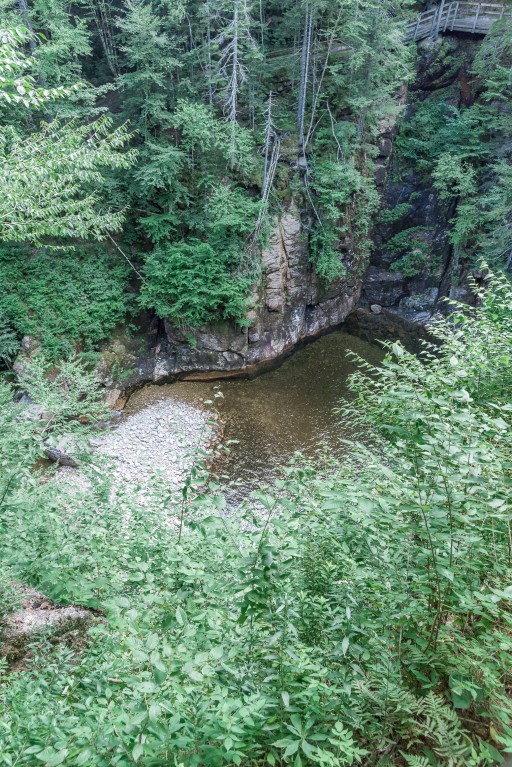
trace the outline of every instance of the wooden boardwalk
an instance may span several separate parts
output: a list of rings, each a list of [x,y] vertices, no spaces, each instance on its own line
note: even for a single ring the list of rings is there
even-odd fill
[[[408,23],[406,27],[405,38],[407,42],[417,41],[429,37],[436,37],[440,34],[454,31],[478,34],[487,34],[495,21],[508,16],[512,24],[512,6],[506,6],[502,3],[458,2],[447,2],[443,1],[439,6],[423,13],[414,21]]]
[[[512,5],[507,5],[503,3],[459,2],[449,2],[445,0],[441,0],[440,4],[436,7],[419,15],[416,19],[409,22],[400,22],[400,26],[404,29],[404,38],[406,43],[416,42],[429,37],[436,38],[440,34],[454,31],[484,35],[488,33],[494,22],[509,17],[512,29]],[[299,57],[301,48],[294,48],[275,49],[266,54],[269,59],[279,60],[286,57]],[[328,50],[325,44],[318,45],[317,51],[333,54],[339,54],[347,51],[347,46],[340,43],[332,46]]]

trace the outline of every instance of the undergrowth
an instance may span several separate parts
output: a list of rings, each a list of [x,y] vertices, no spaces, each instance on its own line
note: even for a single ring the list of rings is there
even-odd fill
[[[60,249],[33,248],[22,245],[3,245],[0,249],[0,281],[2,288],[0,299],[0,356],[9,362],[17,351],[21,337],[27,334],[41,345],[47,357],[55,361],[72,353],[78,348],[87,351],[95,349],[99,343],[107,338],[118,322],[124,319],[134,302],[128,288],[129,270],[127,265],[101,247],[92,247]]]
[[[33,425],[16,417],[6,393],[1,402],[2,441],[12,460],[2,468],[0,560],[18,580],[32,584],[54,599],[100,608],[106,617],[92,629],[88,650],[41,649],[28,669],[5,676],[0,691],[0,765],[6,765],[192,765],[361,765],[385,767],[482,767],[500,762],[499,748],[512,748],[510,689],[512,644],[510,516],[511,458],[511,330],[512,290],[506,282],[494,276],[477,309],[460,308],[433,329],[442,348],[426,346],[421,360],[394,343],[379,370],[361,362],[361,372],[351,380],[357,399],[348,414],[373,435],[373,451],[352,446],[353,461],[323,467],[296,460],[270,490],[261,490],[237,513],[221,516],[225,503],[218,485],[188,477],[180,500],[167,497],[141,508],[122,495],[112,496],[108,483],[87,466],[94,480],[86,493],[34,482],[29,470],[37,450]]]

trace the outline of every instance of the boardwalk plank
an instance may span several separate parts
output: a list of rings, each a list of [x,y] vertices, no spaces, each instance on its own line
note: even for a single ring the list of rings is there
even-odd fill
[[[405,38],[407,42],[418,41],[430,36],[437,36],[439,32],[456,31],[467,32],[475,34],[487,34],[491,28],[494,22],[506,16],[512,17],[512,10],[501,3],[451,2],[439,8],[430,10],[419,15],[417,19],[406,25]]]

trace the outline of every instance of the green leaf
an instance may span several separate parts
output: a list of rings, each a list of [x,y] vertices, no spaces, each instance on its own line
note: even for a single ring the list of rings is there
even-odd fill
[[[290,756],[296,753],[297,752],[301,742],[302,741],[298,740],[291,743],[287,747],[284,753],[284,757]]]
[[[154,722],[158,720],[161,714],[161,708],[158,704],[154,703],[150,705],[149,712],[149,719]]]
[[[157,685],[162,684],[165,680],[167,676],[167,672],[164,670],[153,665],[152,670],[153,677]]]
[[[186,623],[187,619],[187,615],[184,609],[180,606],[178,606],[176,610],[176,612],[175,616],[178,623],[182,626]]]

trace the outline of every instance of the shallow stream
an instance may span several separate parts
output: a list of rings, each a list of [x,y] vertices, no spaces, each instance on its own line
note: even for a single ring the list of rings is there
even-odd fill
[[[288,462],[297,450],[310,458],[325,447],[332,456],[341,456],[346,448],[342,442],[353,435],[352,424],[332,412],[342,398],[348,395],[347,379],[356,368],[356,363],[348,354],[352,352],[372,363],[378,363],[383,357],[381,349],[343,331],[337,331],[308,344],[291,356],[278,368],[251,380],[241,379],[201,382],[181,382],[160,386],[149,386],[137,392],[130,398],[126,411],[127,416],[159,401],[172,399],[190,404],[213,399],[225,423],[224,440],[237,440],[231,447],[229,455],[221,460],[214,468],[228,480],[242,483],[242,495],[255,486],[271,481],[276,476],[279,467]],[[220,391],[223,396],[215,398]]]

